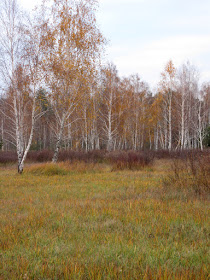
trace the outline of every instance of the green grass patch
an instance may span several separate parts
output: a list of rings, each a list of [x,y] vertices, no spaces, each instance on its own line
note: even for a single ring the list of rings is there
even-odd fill
[[[208,279],[209,263],[209,204],[207,200],[201,200],[194,197],[190,200],[161,198],[162,178],[165,168],[164,162],[158,162],[153,167],[138,171],[131,171],[127,170],[112,172],[107,166],[70,164],[26,166],[25,171],[22,175],[18,175],[15,169],[0,168],[0,279],[166,279]]]

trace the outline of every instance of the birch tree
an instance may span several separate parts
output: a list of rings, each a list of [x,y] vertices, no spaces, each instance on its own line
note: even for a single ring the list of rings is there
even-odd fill
[[[103,129],[102,135],[104,135],[104,141],[106,144],[106,148],[109,152],[110,151],[114,149],[114,145],[116,138],[118,130],[118,115],[116,110],[117,102],[117,87],[119,79],[117,73],[116,65],[110,64],[109,65],[103,68],[102,71],[102,79],[101,100],[100,117],[102,124],[102,131]]]
[[[203,150],[205,143],[204,139],[206,138],[208,131],[208,130],[210,123],[210,96],[209,91],[210,89],[208,85],[206,84],[204,84],[201,89],[199,98],[197,101],[197,114],[198,118],[197,123],[197,131],[198,135],[197,136],[199,144],[201,150]]]
[[[9,134],[16,147],[18,160],[18,172],[22,174],[25,159],[32,143],[35,121],[37,116],[36,107],[36,94],[39,82],[39,75],[38,71],[39,65],[38,61],[39,55],[39,46],[37,49],[37,34],[34,36],[26,32],[26,24],[23,25],[23,15],[19,9],[16,0],[4,0],[1,4],[1,9],[0,20],[1,24],[0,45],[0,65],[1,83],[3,90],[4,103],[8,110],[6,117],[10,122],[11,128]]]
[[[42,42],[44,56],[43,63],[43,68],[46,74],[45,81],[50,91],[48,97],[55,114],[57,127],[56,144],[54,154],[52,161],[55,162],[58,160],[58,155],[62,140],[63,131],[69,119],[75,110],[79,101],[82,97],[84,85],[88,86],[88,77],[94,74],[104,40],[103,36],[97,27],[95,13],[96,5],[96,1],[92,0],[77,1],[69,0],[54,0],[49,17],[48,22],[44,25],[45,31]]]
[[[199,116],[200,106],[198,92],[198,72],[196,68],[188,62],[182,65],[179,69],[177,73],[177,80],[178,84],[177,85],[176,104],[178,113],[179,139],[178,143],[179,143],[181,149],[191,148],[191,140],[195,135],[194,131],[198,129],[197,123]],[[195,117],[195,111],[198,111],[198,113]]]
[[[165,71],[161,73],[162,79],[160,83],[160,90],[163,96],[164,108],[164,115],[163,113],[165,125],[164,123],[165,148],[169,150],[173,149],[172,148],[172,107],[173,93],[175,89],[175,78],[176,70],[174,66],[172,61],[170,60],[166,65],[164,70]]]

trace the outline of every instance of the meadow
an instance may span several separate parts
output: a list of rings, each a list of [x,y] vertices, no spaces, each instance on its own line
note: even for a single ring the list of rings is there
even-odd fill
[[[198,192],[198,186],[191,185],[192,179],[188,173],[182,182],[183,168],[177,169],[170,159],[155,159],[152,163],[132,170],[128,168],[120,168],[106,163],[62,162],[57,164],[41,163],[27,163],[22,175],[17,174],[14,164],[1,164],[0,170],[0,279],[140,279],[208,279],[210,270],[209,261],[209,192],[208,185],[209,175],[205,173],[203,186]]]

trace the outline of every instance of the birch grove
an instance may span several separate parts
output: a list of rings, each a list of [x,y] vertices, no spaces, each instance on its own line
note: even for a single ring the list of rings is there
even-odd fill
[[[54,151],[53,162],[57,162],[60,149],[86,150],[105,149],[109,151],[123,149],[128,150],[163,149],[171,151],[178,149],[203,149],[210,146],[210,82],[200,83],[198,69],[188,61],[176,69],[172,61],[167,62],[163,70],[157,87],[151,90],[148,84],[142,80],[141,75],[137,73],[127,77],[120,77],[116,66],[112,63],[101,63],[101,55],[104,46],[105,40],[96,23],[96,1],[90,0],[79,1],[67,0],[54,0],[51,7],[42,6],[37,10],[35,20],[27,19],[19,9],[16,0],[2,0],[0,18],[1,23],[0,46],[0,146],[2,151],[17,149],[18,172],[22,173],[25,160],[30,149],[36,150],[49,149]]]

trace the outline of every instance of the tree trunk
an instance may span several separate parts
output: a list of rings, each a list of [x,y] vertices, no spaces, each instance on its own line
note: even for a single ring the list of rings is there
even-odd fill
[[[182,93],[182,97],[181,112],[181,149],[184,149],[184,142],[185,128],[185,124],[184,120],[185,118],[184,109],[185,101],[184,103],[183,91]]]
[[[3,152],[4,150],[4,124],[3,119],[2,117],[1,130],[1,146],[2,144],[1,149]]]
[[[202,126],[201,111],[201,104],[202,104],[200,100],[199,104],[198,115],[198,129],[199,137],[200,147],[203,152],[203,141],[202,130]]]
[[[111,142],[113,141],[112,136],[112,115],[111,108],[108,114],[108,137],[107,150],[110,151],[112,150],[113,143]]]
[[[27,146],[26,147],[24,152],[23,144],[23,140],[21,140],[20,131],[17,132],[17,136],[18,142],[17,146],[18,160],[18,173],[21,174],[22,174],[24,165],[24,162],[26,158],[32,143],[33,135],[34,131],[35,119],[35,97],[33,101],[32,115],[31,130]],[[15,129],[19,130],[18,128]]]
[[[170,152],[172,148],[172,94],[170,91],[169,95],[170,93],[169,99],[170,97],[169,102],[169,137],[168,148]]]
[[[64,126],[64,117],[61,122],[60,130],[58,136],[55,149],[54,154],[52,160],[53,163],[56,163],[58,161],[58,157],[61,143],[62,137]]]

